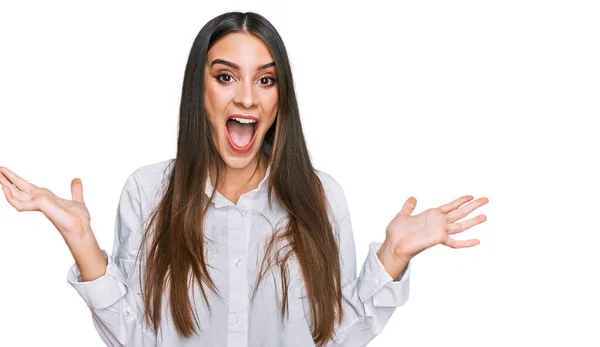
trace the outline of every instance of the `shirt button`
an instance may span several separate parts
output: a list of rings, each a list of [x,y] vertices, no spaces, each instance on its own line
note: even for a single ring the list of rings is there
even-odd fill
[[[241,318],[240,316],[236,316],[235,319],[235,324],[237,325],[241,323]]]
[[[248,211],[244,210],[242,210],[241,213],[243,216],[247,216],[248,215]]]
[[[234,263],[236,267],[239,267],[241,265],[242,261],[242,260],[238,258],[239,259],[236,259]]]

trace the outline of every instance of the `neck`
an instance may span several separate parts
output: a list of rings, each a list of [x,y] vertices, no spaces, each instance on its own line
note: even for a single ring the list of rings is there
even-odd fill
[[[261,181],[263,180],[266,174],[266,170],[268,163],[261,152],[257,157],[252,160],[248,165],[242,168],[236,168],[226,167],[223,175],[224,179],[216,189],[219,193],[231,201],[236,204],[241,195],[249,191],[256,189]],[[211,184],[216,188],[216,172],[214,167],[210,167]]]

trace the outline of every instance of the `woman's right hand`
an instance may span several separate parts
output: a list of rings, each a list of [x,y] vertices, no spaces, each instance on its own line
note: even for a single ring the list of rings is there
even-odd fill
[[[0,166],[0,184],[2,184],[2,189],[8,202],[19,212],[28,211],[40,211],[45,215],[58,230],[65,239],[82,237],[86,233],[90,231],[90,215],[83,198],[83,187],[80,179],[76,178],[71,181],[71,186],[72,200],[63,199],[57,196],[47,188],[41,188],[32,183],[26,181],[7,168]]]
[[[0,182],[6,198],[11,205],[18,211],[41,211],[60,232],[68,246],[80,271],[83,281],[91,281],[104,275],[106,271],[108,262],[107,258],[100,248],[90,227],[90,215],[83,198],[83,189],[81,180],[76,178],[71,181],[72,200],[59,198],[48,189],[39,187],[34,184],[28,182],[5,167],[0,167]]]

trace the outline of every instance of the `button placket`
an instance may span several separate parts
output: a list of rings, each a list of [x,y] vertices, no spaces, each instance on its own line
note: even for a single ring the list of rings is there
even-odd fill
[[[239,335],[242,336],[247,335],[248,323],[247,317],[248,301],[248,285],[247,274],[242,262],[247,258],[248,243],[247,231],[249,227],[248,218],[249,212],[246,208],[244,200],[240,200],[238,205],[230,211],[234,214],[230,216],[228,221],[232,227],[230,229],[228,234],[229,260],[229,289],[230,293],[229,302],[229,321],[228,326],[229,334]]]

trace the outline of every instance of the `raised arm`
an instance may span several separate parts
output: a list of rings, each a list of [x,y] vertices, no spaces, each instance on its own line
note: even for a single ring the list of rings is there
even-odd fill
[[[73,179],[71,183],[72,200],[59,198],[48,189],[39,187],[25,180],[6,168],[0,166],[0,182],[7,201],[18,211],[41,211],[57,229],[65,241],[75,261],[68,273],[68,281],[77,291],[90,309],[95,327],[103,341],[109,346],[155,346],[155,336],[142,325],[141,300],[138,281],[139,277],[135,260],[142,229],[142,214],[139,193],[135,178],[135,172],[129,177],[122,191],[116,218],[113,256],[108,257],[105,251],[100,248],[89,225],[91,219],[83,198],[83,187],[80,179]]]
[[[463,221],[461,220],[475,210],[489,201],[486,197],[473,200],[473,196],[467,195],[435,208],[428,209],[417,215],[411,215],[417,203],[415,197],[409,197],[401,210],[388,225],[383,243],[375,242],[370,243],[368,255],[359,276],[355,278],[355,251],[352,228],[346,199],[342,187],[333,190],[338,192],[336,215],[339,230],[345,317],[343,323],[336,331],[335,337],[329,346],[366,346],[383,328],[397,307],[401,306],[408,300],[409,286],[410,262],[419,253],[438,244],[454,248],[465,248],[479,245],[479,239],[457,240],[449,236],[466,230],[487,220],[486,216],[482,214]]]
[[[79,294],[90,309],[95,327],[104,342],[110,346],[154,346],[156,342],[155,334],[143,323],[143,304],[141,294],[138,253],[144,226],[139,187],[134,173],[129,176],[121,193],[116,215],[114,235],[113,253],[110,257],[103,251],[108,263],[105,275],[92,281],[83,281],[77,264],[73,265],[69,271],[67,279]]]
[[[343,189],[338,186],[338,188],[332,187],[332,199],[337,202],[333,206],[339,231],[340,253],[340,258],[342,269],[342,286],[344,318],[342,324],[336,329],[334,339],[326,346],[333,347],[356,347],[365,346],[376,336],[380,333],[397,307],[404,305],[409,298],[409,285],[410,263],[408,263],[401,274],[395,279],[390,276],[377,256],[381,242],[370,242],[366,260],[363,262],[362,269],[358,277],[356,275],[356,254],[353,231],[347,202]]]
[[[90,281],[104,275],[107,263],[90,227],[90,216],[83,198],[83,188],[81,180],[76,178],[71,181],[72,200],[62,199],[53,194],[49,189],[40,187],[27,181],[7,168],[0,166],[0,184],[7,200],[18,212],[33,211],[41,211],[57,229],[66,243],[81,271],[83,280]]]

